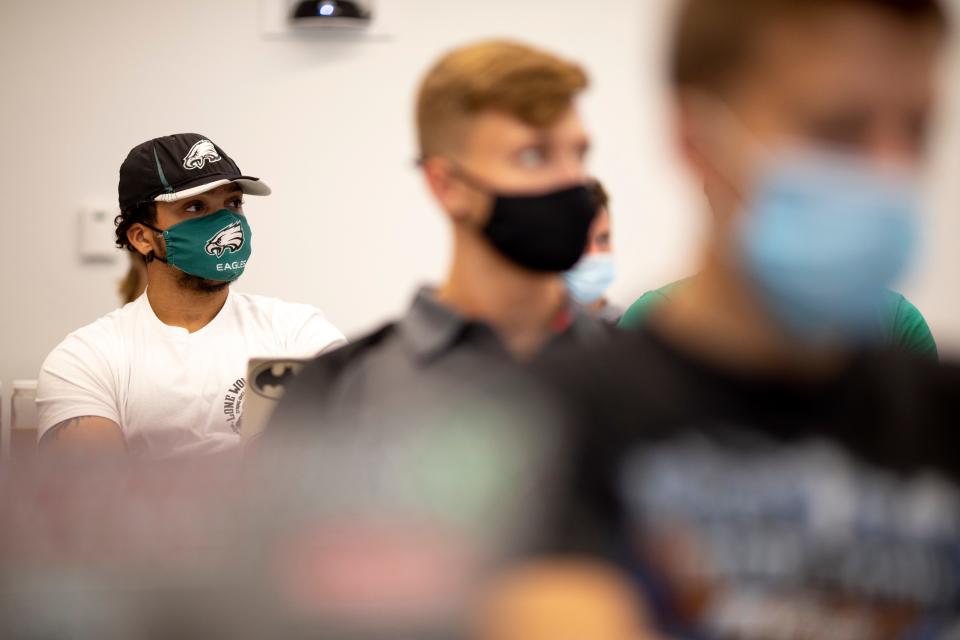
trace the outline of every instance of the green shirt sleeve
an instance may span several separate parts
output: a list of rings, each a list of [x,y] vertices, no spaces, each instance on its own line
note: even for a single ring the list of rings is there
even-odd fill
[[[938,360],[938,351],[934,337],[925,319],[919,310],[901,294],[888,290],[883,308],[883,321],[886,338],[891,346],[921,357]],[[667,302],[678,288],[689,282],[692,278],[686,278],[645,293],[627,309],[620,321],[619,328],[629,330],[641,328],[655,309]]]
[[[934,337],[925,319],[919,310],[901,294],[894,292],[890,292],[890,300],[888,308],[892,346],[899,348],[916,355],[934,360],[938,360],[938,351]]]
[[[653,310],[668,301],[677,288],[687,283],[692,278],[686,278],[645,293],[630,306],[624,314],[619,323],[618,327],[622,329],[637,329],[643,326]]]

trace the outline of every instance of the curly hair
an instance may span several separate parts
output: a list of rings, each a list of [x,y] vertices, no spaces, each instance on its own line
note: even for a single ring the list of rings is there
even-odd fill
[[[144,202],[123,210],[114,220],[116,227],[116,238],[115,242],[117,247],[122,249],[124,248],[134,253],[138,253],[136,249],[131,245],[127,237],[128,232],[133,224],[140,223],[156,224],[157,220],[156,205],[154,202]]]

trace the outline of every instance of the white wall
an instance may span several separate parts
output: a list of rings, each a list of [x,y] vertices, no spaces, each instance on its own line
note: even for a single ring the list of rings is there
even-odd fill
[[[257,0],[91,0],[87,2],[0,0],[0,192],[4,206],[0,215],[0,380],[34,376],[45,354],[68,332],[116,306],[115,285],[126,264],[82,265],[76,251],[77,209],[86,201],[115,202],[118,166],[131,146],[154,136],[181,131],[201,131],[225,147],[245,171],[264,178],[276,191],[269,199],[249,198],[247,208],[256,237],[253,261],[238,288],[316,304],[347,333],[356,333],[402,310],[417,282],[440,278],[447,258],[447,231],[413,168],[412,98],[418,78],[441,51],[474,38],[511,35],[563,52],[587,65],[594,82],[583,108],[595,138],[594,170],[611,190],[621,277],[613,296],[622,303],[691,269],[700,222],[696,199],[669,150],[658,80],[668,0],[378,0],[387,38],[265,38],[260,31]],[[955,107],[935,196],[934,241],[926,262],[906,289],[926,313],[942,342],[960,349],[960,307],[955,277],[960,273],[960,183],[957,179],[960,108]]]

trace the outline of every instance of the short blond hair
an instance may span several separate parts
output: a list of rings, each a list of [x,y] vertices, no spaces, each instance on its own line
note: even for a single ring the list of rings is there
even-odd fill
[[[588,86],[588,79],[583,67],[544,51],[516,42],[501,40],[493,40],[473,44],[447,53],[427,73],[419,89],[416,107],[416,119],[421,158],[449,151],[462,140],[460,132],[467,119],[484,111],[498,111],[511,115],[532,126],[545,127],[557,121],[572,104],[574,98]]]

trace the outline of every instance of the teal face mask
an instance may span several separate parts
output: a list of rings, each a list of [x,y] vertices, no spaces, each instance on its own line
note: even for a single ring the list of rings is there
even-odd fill
[[[166,245],[166,257],[157,259],[188,274],[209,280],[227,282],[235,280],[242,274],[251,254],[251,243],[252,233],[244,215],[223,209],[209,215],[187,220],[162,231],[150,225],[144,225],[163,235]]]

